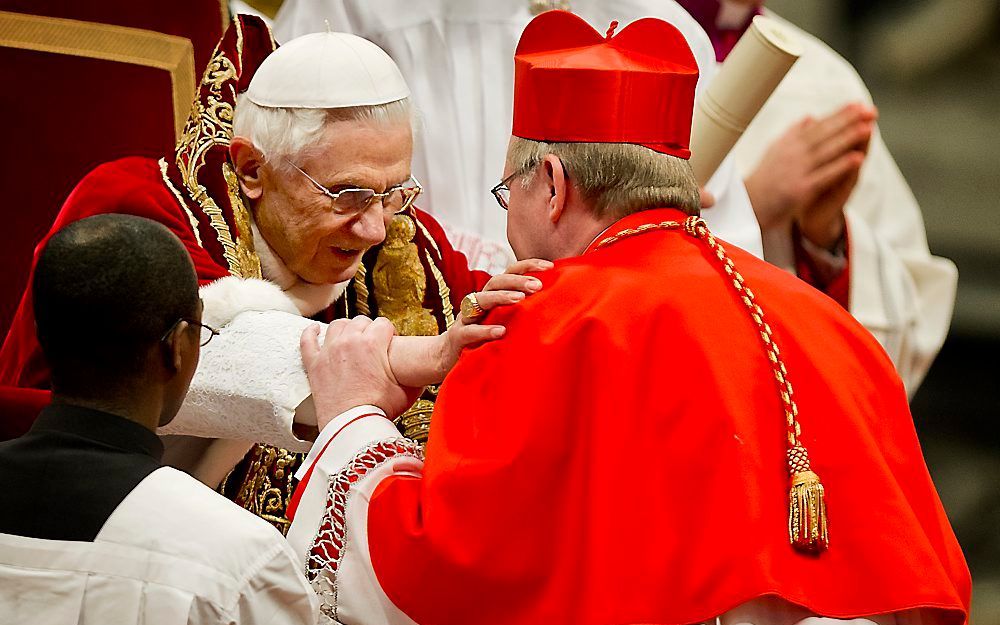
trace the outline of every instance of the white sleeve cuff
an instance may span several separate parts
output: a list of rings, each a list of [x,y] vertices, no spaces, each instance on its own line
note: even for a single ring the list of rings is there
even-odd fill
[[[322,457],[326,465],[337,466],[338,458],[346,453],[352,457],[364,444],[376,438],[394,438],[400,435],[383,410],[373,405],[362,405],[350,409],[338,415],[327,424],[320,432],[304,460],[295,474],[296,479],[301,480],[312,466]],[[340,434],[345,436],[341,439],[335,447],[333,439],[338,439]],[[363,427],[358,427],[364,419],[374,423],[365,423]],[[355,438],[360,445],[352,444]],[[366,419],[369,417],[376,417],[376,419]]]

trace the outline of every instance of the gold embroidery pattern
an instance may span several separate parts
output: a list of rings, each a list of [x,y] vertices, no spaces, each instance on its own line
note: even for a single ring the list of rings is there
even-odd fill
[[[262,278],[262,272],[259,258],[255,251],[251,227],[250,213],[243,199],[237,178],[229,163],[223,163],[222,170],[227,186],[227,191],[233,211],[237,235],[235,254],[239,275],[245,278]]]
[[[446,328],[450,328],[455,321],[455,317],[450,297],[450,290],[439,268],[432,258],[429,252],[425,248],[425,256],[430,267],[433,276],[437,282],[442,304],[442,313],[444,317]]]
[[[201,238],[199,230],[199,225],[197,219],[189,207],[184,201],[180,193],[173,184],[168,175],[167,171],[168,165],[165,159],[161,158],[159,161],[161,176],[166,186],[171,191],[181,208],[186,212],[196,240],[199,247],[204,247]]]
[[[244,275],[239,252],[221,210],[198,179],[198,175],[205,162],[206,154],[215,146],[229,146],[232,135],[233,105],[224,100],[222,94],[223,86],[237,78],[238,74],[236,67],[223,51],[217,48],[206,68],[201,84],[210,90],[206,106],[200,98],[195,100],[189,117],[177,146],[176,161],[184,185],[192,198],[209,218],[210,224],[216,232],[231,272],[242,277],[254,277],[251,275]],[[242,29],[238,20],[234,22],[238,37],[242,39]],[[235,89],[230,84],[231,96],[235,101]]]
[[[437,242],[421,221],[418,218],[414,217],[414,221],[417,225],[422,233],[434,250],[437,255],[438,259],[443,261],[443,256]]]
[[[233,19],[236,29],[236,49],[237,53],[236,58],[239,63],[240,61],[240,70],[242,73],[242,63],[244,43],[243,32],[238,19]],[[273,50],[278,47],[274,39],[269,26],[266,26],[266,30],[269,36],[271,45]]]
[[[426,276],[421,263],[417,246],[413,241],[416,231],[413,218],[405,214],[395,215],[387,230],[385,242],[378,255],[372,277],[375,296],[380,314],[388,318],[394,325],[398,334],[412,336],[433,336],[438,334],[438,324],[431,311],[422,307],[426,289]]]
[[[356,313],[359,315],[370,316],[370,312],[368,304],[368,297],[369,293],[366,281],[367,269],[363,263],[359,265],[358,271],[354,279]]]
[[[247,470],[245,479],[239,489],[235,500],[249,511],[274,525],[282,534],[286,534],[290,525],[285,513],[286,504],[293,492],[292,474],[301,462],[305,455],[265,445],[257,444],[251,452],[252,460]]]
[[[394,420],[394,424],[404,436],[422,443],[427,441],[432,415],[439,388],[438,386],[432,386],[427,388],[422,396],[406,411]]]
[[[450,328],[455,320],[455,316],[451,300],[450,288],[444,278],[438,265],[433,259],[429,251],[425,249],[425,257],[431,269],[432,274],[437,282],[442,305],[442,312],[444,319],[446,328]],[[443,255],[435,239],[421,221],[414,217],[414,221],[427,241],[434,250],[437,256],[438,262],[443,262]]]

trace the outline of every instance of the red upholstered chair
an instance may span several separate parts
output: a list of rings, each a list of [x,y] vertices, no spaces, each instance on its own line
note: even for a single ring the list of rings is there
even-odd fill
[[[104,0],[88,2],[70,2],[66,0],[0,0],[0,11],[5,11],[141,29],[188,39],[193,44],[196,79],[200,77],[215,47],[224,33],[230,21],[228,0],[172,0],[168,3],[155,0]]]
[[[0,441],[9,440],[20,436],[28,430],[41,410],[50,403],[50,392],[41,390],[0,386]]]
[[[187,116],[197,81],[229,19],[226,0],[177,0],[167,4],[138,0],[104,0],[100,2],[67,2],[63,0],[0,0],[0,116],[7,121],[0,170],[0,188],[4,189],[3,221],[0,237],[0,337],[5,336],[28,279],[34,248],[48,229],[70,190],[88,171],[103,162],[130,155],[158,156],[170,152]]]

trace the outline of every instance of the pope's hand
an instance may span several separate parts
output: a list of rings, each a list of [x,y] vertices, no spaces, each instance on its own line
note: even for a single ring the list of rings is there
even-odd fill
[[[388,349],[395,333],[393,326],[385,317],[373,320],[360,316],[350,320],[339,319],[329,325],[323,345],[318,343],[319,325],[311,326],[303,332],[300,343],[304,367],[309,380],[317,415],[318,426],[321,430],[333,417],[356,406],[370,404],[380,408],[392,419],[411,405],[416,391],[401,386],[394,377],[388,358]]]
[[[770,146],[755,169],[744,181],[761,229],[790,231],[792,223],[797,223],[803,235],[819,247],[832,248],[842,237],[844,226],[843,208],[857,181],[858,173],[866,155],[877,114],[874,108],[859,104],[849,104],[827,117],[817,120],[808,117],[793,126]]]
[[[525,259],[514,263],[507,268],[506,272],[492,277],[485,285],[483,291],[473,294],[482,312],[479,316],[495,308],[515,304],[542,288],[542,283],[538,278],[524,275],[533,272],[545,271],[555,267],[551,261],[539,259]],[[478,325],[478,318],[469,318],[465,312],[461,312],[449,330],[445,333],[439,356],[439,365],[443,376],[454,366],[463,349],[491,340],[501,338],[506,330],[502,325]]]
[[[527,295],[533,294],[542,288],[542,282],[534,277],[523,275],[528,273],[544,271],[554,268],[554,264],[550,261],[539,259],[527,259],[516,262],[508,267],[505,273],[494,276],[484,286],[484,291],[519,291]]]
[[[393,375],[400,384],[409,387],[419,387],[441,383],[455,364],[464,348],[501,338],[506,331],[502,325],[483,325],[460,313],[449,329],[443,334],[431,337],[423,336],[398,336],[393,339],[389,349],[389,361]],[[484,313],[495,308],[515,304],[541,288],[541,282],[535,278],[522,275],[527,272],[540,271],[553,267],[551,262],[532,259],[516,263],[509,268],[507,273],[493,277],[485,286],[483,291],[472,294],[480,310]]]
[[[451,327],[442,335],[437,356],[437,367],[442,380],[456,363],[463,349],[500,338],[505,334],[506,328],[501,325],[481,325],[474,319],[469,319],[463,313],[458,315]],[[505,290],[475,292],[476,300],[484,313],[496,308],[515,304],[525,298],[526,294],[521,291]]]

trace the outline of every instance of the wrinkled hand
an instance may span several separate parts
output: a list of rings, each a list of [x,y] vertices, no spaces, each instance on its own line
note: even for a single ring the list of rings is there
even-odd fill
[[[393,375],[388,360],[388,347],[395,333],[392,323],[383,317],[373,320],[360,316],[350,320],[339,319],[329,325],[323,345],[318,343],[319,325],[311,326],[302,333],[300,344],[304,366],[311,387],[317,414],[318,425],[321,430],[334,416],[356,406],[370,404],[379,407],[392,419],[412,404],[414,391],[400,386]]]
[[[540,259],[526,259],[514,263],[508,267],[505,273],[494,276],[484,286],[483,291],[519,291],[526,295],[533,294],[542,288],[542,282],[536,278],[524,275],[524,274],[549,270],[555,266],[552,262]]]
[[[477,300],[483,310],[488,311],[501,306],[512,305],[543,288],[540,279],[523,274],[551,269],[554,265],[550,261],[538,259],[527,259],[513,263],[504,273],[492,277],[485,285],[483,291],[476,293]],[[443,377],[456,363],[463,349],[488,341],[501,338],[505,332],[505,327],[498,325],[481,325],[466,318],[463,314],[459,314],[454,323],[442,337],[438,359],[438,365]]]
[[[797,222],[803,234],[818,246],[832,248],[842,235],[844,226],[843,207],[855,185],[873,132],[876,113],[874,108],[860,104],[849,104],[827,117],[817,120],[807,117],[793,126],[769,147],[757,167],[744,182],[762,230],[788,229]]]
[[[450,328],[441,335],[437,357],[437,366],[441,379],[454,367],[463,349],[503,337],[507,328],[501,325],[483,325],[467,319],[463,314],[459,314]],[[520,291],[496,290],[498,291],[484,291],[476,293],[478,303],[485,312],[501,306],[512,305],[524,299],[526,294]]]

